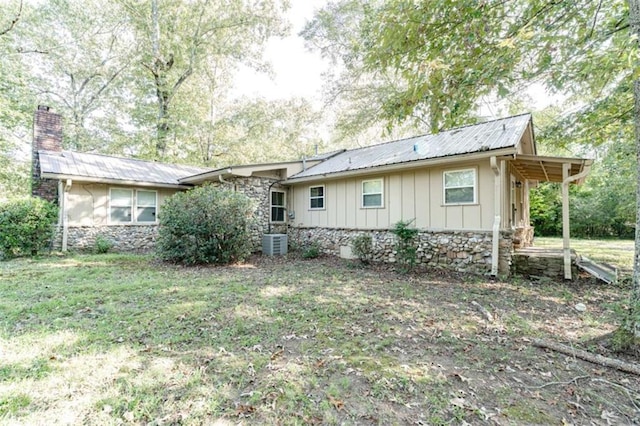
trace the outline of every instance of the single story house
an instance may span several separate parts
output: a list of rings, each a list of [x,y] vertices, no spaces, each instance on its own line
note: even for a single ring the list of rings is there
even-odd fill
[[[320,244],[325,253],[351,257],[351,238],[362,233],[371,233],[376,260],[395,262],[393,226],[398,220],[411,221],[418,231],[418,262],[430,265],[438,265],[460,270],[496,274],[508,273],[513,248],[531,245],[533,235],[529,215],[529,190],[540,181],[562,182],[566,212],[565,223],[568,254],[568,184],[582,182],[590,170],[592,159],[538,156],[531,115],[524,114],[448,130],[437,134],[420,136],[349,150],[341,150],[297,161],[233,166],[215,169],[176,165],[61,150],[62,118],[45,107],[39,107],[35,114],[33,148],[33,194],[57,202],[60,206],[59,246],[62,250],[91,248],[99,235],[112,239],[119,250],[142,251],[152,249],[157,231],[157,218],[163,201],[172,194],[206,182],[243,192],[258,201],[257,226],[253,233],[257,249],[264,234],[286,234],[290,243],[304,244],[310,240]]]

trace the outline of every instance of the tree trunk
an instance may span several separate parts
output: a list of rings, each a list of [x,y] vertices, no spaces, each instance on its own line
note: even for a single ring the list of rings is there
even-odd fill
[[[627,331],[631,333],[636,339],[640,339],[640,78],[634,82],[634,115],[636,146],[637,164],[638,175],[637,176],[636,201],[637,205],[636,214],[636,225],[634,262],[633,281],[630,300],[630,317],[627,326]],[[629,19],[631,31],[631,37],[636,36],[636,45],[640,39],[640,0],[629,0]],[[636,62],[633,66],[639,66]]]

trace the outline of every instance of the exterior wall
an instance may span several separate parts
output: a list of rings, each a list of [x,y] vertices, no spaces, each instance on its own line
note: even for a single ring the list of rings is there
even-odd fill
[[[109,204],[109,189],[120,187],[106,184],[74,182],[67,195],[68,249],[80,251],[94,249],[96,237],[101,236],[108,239],[114,243],[113,251],[132,252],[144,252],[151,251],[155,243],[158,230],[157,224],[108,224]],[[213,182],[212,185],[244,193],[255,201],[257,205],[254,224],[251,230],[251,237],[255,251],[261,250],[262,235],[266,233],[287,233],[287,223],[269,223],[270,215],[270,188],[283,189],[274,178],[258,177],[243,177],[229,180],[225,182]],[[146,190],[158,190],[158,216],[162,213],[161,206],[167,198],[179,190],[142,188]],[[61,248],[61,227],[55,244],[56,248]],[[121,188],[138,189],[128,185]]]
[[[311,210],[309,206],[309,188],[321,183],[299,184],[291,187],[289,191],[290,201],[289,206],[290,212],[295,212],[295,219],[290,222],[293,227],[319,227],[357,229],[389,229],[399,220],[415,220],[414,224],[417,229],[442,230],[463,230],[488,231],[492,229],[494,214],[494,175],[488,160],[482,162],[460,163],[450,167],[422,168],[387,174],[344,179],[328,180],[321,182],[325,187],[325,208],[321,210]],[[477,172],[477,203],[469,205],[443,205],[443,171],[475,168]],[[365,208],[361,207],[362,189],[362,180],[382,178],[384,187],[383,208]]]
[[[430,267],[442,267],[461,272],[470,272],[484,274],[490,273],[491,269],[492,236],[491,232],[443,231],[439,232],[421,231],[417,238],[417,256],[418,264]],[[372,261],[395,263],[396,259],[395,245],[398,238],[389,230],[359,230],[316,228],[290,228],[289,233],[290,244],[303,245],[313,242],[321,246],[324,253],[338,256],[346,252],[350,253],[351,241],[356,236],[368,232],[372,237],[374,255]],[[499,261],[499,273],[508,275],[510,271],[512,237],[511,233],[507,232],[501,234]]]
[[[158,230],[158,225],[101,225],[99,226],[82,226],[70,227],[68,230],[68,249],[72,251],[90,251],[95,250],[96,238],[100,237],[108,240],[113,243],[112,251],[121,252],[147,253],[153,250],[157,236]],[[57,237],[54,244],[57,248],[61,248],[61,229],[59,229]]]
[[[109,207],[109,192],[110,188],[138,189],[157,191],[158,198],[157,205],[157,214],[160,214],[160,209],[165,200],[170,196],[179,191],[176,189],[154,188],[126,186],[122,186],[94,183],[73,182],[72,186],[67,195],[67,218],[69,227],[104,226],[113,226],[108,223]],[[155,226],[152,224],[123,225],[119,224],[114,226]]]
[[[98,236],[105,238],[113,243],[113,251],[122,252],[148,252],[152,250],[155,244],[158,230],[158,224],[108,224],[109,206],[109,188],[118,188],[156,190],[158,195],[157,214],[160,214],[162,205],[167,198],[179,190],[159,188],[141,188],[94,183],[73,182],[67,196],[66,210],[68,225],[67,249],[73,251],[89,251],[95,249],[95,241]],[[62,246],[62,227],[59,225],[53,247],[59,250]]]
[[[212,185],[243,193],[256,202],[255,222],[251,230],[251,236],[255,252],[261,250],[262,244],[262,236],[267,233],[278,234],[287,234],[287,223],[270,223],[270,193],[271,189],[278,189],[287,192],[286,188],[283,187],[277,183],[279,179],[268,177],[238,177],[234,178],[225,179],[225,182],[211,182]]]

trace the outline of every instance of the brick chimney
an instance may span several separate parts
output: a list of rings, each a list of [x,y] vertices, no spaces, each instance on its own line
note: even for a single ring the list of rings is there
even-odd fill
[[[57,202],[58,198],[58,181],[51,179],[45,179],[41,178],[40,158],[38,152],[44,150],[62,152],[62,119],[61,115],[51,112],[49,107],[40,105],[35,112],[33,127],[32,158],[32,195],[37,196],[52,202]]]

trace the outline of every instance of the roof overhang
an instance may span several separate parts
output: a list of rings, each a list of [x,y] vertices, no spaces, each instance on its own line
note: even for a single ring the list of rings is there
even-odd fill
[[[318,160],[299,160],[297,161],[292,161],[276,163],[267,163],[232,166],[214,170],[191,176],[189,176],[179,179],[179,183],[198,184],[221,177],[251,177],[256,173],[274,171],[286,170],[297,165],[306,167],[310,167],[321,162]]]
[[[493,156],[514,158],[514,147],[500,149],[453,155],[442,157],[397,163],[388,165],[363,168],[332,173],[320,174],[309,176],[288,179],[281,183],[286,184],[294,184],[321,180],[334,179],[362,175],[369,175],[377,173],[383,173],[392,172],[400,170],[406,170],[423,167],[430,167],[460,162],[478,160],[492,157]]]
[[[107,178],[90,177],[75,175],[51,173],[44,172],[40,174],[42,178],[52,179],[65,181],[70,180],[80,182],[100,183],[117,185],[161,188],[184,189],[188,189],[194,187],[191,185],[149,182],[128,180],[111,179]]]
[[[582,175],[582,177],[574,181],[577,185],[583,183],[590,170],[593,163],[593,159],[557,157],[530,155],[518,155],[510,162],[522,177],[532,181],[563,182],[563,164],[570,164],[569,176],[573,176]]]

